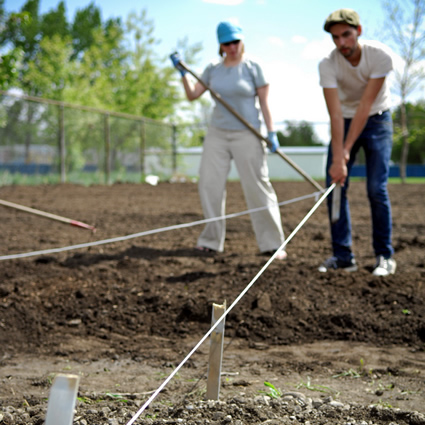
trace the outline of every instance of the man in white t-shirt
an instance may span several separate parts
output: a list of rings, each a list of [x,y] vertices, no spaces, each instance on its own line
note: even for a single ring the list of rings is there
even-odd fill
[[[330,118],[331,130],[331,142],[329,146],[327,166],[327,186],[335,182],[341,184],[341,207],[339,219],[331,225],[333,256],[329,258],[319,267],[319,271],[326,272],[331,269],[342,269],[348,271],[357,271],[357,266],[352,249],[351,224],[347,195],[350,171],[358,151],[362,147],[365,154],[367,178],[367,191],[371,210],[373,233],[373,247],[376,259],[373,275],[384,276],[395,273],[396,263],[392,257],[394,252],[391,241],[392,222],[390,202],[387,189],[392,142],[392,124],[387,76],[392,71],[392,59],[388,48],[380,43],[367,41],[359,42],[358,38],[362,32],[359,16],[353,9],[340,9],[329,15],[324,26],[325,31],[330,32],[336,48],[319,63],[320,81]],[[332,200],[331,195],[328,199],[329,218],[331,213]]]

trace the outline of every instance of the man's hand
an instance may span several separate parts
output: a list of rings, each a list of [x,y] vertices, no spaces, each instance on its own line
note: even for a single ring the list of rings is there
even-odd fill
[[[340,183],[342,187],[343,186],[347,177],[347,170],[346,161],[344,157],[343,159],[335,161],[336,160],[333,161],[331,166],[329,170],[329,174],[332,180],[332,183]]]
[[[182,77],[184,77],[187,72],[180,64],[181,60],[181,57],[179,53],[177,52],[176,52],[170,55],[171,62],[172,61],[175,68],[181,73]]]
[[[276,132],[272,131],[269,131],[268,134],[268,140],[270,141],[272,146],[269,148],[273,153],[276,152],[276,151],[280,145],[278,140]]]
[[[349,161],[350,157],[350,152],[346,149],[344,147],[343,152],[343,157],[346,165]]]

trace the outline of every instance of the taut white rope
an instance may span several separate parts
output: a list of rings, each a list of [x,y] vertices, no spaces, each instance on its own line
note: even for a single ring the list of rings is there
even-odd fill
[[[293,238],[299,230],[311,216],[336,186],[334,183],[326,190],[322,196],[288,237],[285,241],[277,250],[252,280],[217,321],[201,339],[184,359],[174,370],[131,419],[126,425],[132,425],[143,412],[177,373],[186,362],[197,350],[202,344],[211,334],[243,297],[273,261],[277,255]]]
[[[48,249],[17,254],[13,254],[0,256],[0,261],[5,260],[23,258],[41,255],[64,252],[67,251],[118,242],[163,232],[185,228],[220,220],[238,217],[244,215],[270,208],[267,206],[236,213],[230,214],[223,216],[200,220],[188,223],[181,224],[160,228],[119,237],[85,243],[65,247]],[[321,192],[317,192],[279,203],[277,204],[281,206],[297,202],[312,197],[316,197]]]

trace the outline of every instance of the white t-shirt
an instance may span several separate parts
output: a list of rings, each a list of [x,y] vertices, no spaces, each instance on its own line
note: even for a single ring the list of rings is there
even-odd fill
[[[361,49],[361,58],[359,64],[354,67],[336,48],[319,63],[320,85],[324,88],[337,88],[341,103],[342,113],[345,118],[353,118],[360,102],[361,97],[367,84],[369,79],[375,79],[387,76],[393,68],[391,53],[388,47],[376,41],[360,41]],[[374,115],[382,111],[389,109],[391,107],[389,86],[387,77],[372,106],[370,112],[370,116]]]

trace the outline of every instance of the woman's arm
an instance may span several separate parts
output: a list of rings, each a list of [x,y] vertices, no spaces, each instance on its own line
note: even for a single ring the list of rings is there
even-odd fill
[[[185,91],[187,97],[189,101],[192,101],[200,97],[206,90],[206,89],[203,85],[198,82],[194,85],[189,79],[186,73],[186,75],[182,77],[183,84]]]
[[[269,86],[270,85],[267,85],[257,88],[257,93],[259,100],[260,106],[262,113],[268,132],[274,131],[273,128],[273,123],[269,106],[268,102]]]

